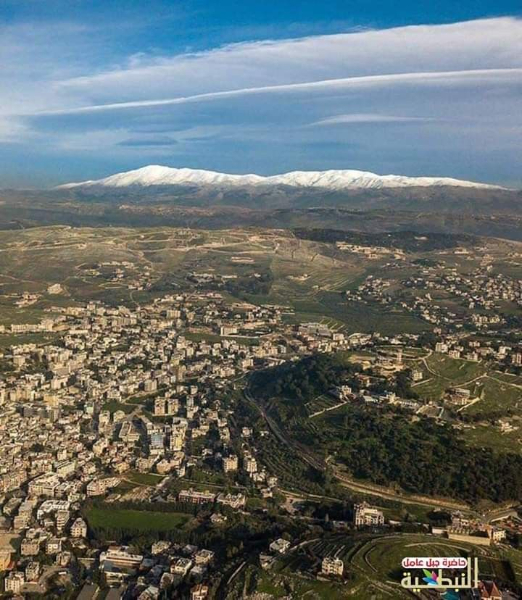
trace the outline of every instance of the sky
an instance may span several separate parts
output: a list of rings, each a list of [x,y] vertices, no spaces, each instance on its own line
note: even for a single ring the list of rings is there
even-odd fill
[[[50,187],[61,183],[97,178],[151,164],[267,175],[296,170],[359,169],[384,174],[444,176],[522,187],[522,4],[505,0],[393,0],[279,0],[275,2],[255,0],[0,0],[0,187]]]

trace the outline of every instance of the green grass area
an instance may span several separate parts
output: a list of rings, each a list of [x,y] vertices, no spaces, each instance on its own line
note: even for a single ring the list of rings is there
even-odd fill
[[[423,398],[430,400],[439,400],[447,388],[472,385],[473,380],[487,373],[487,369],[483,364],[459,359],[454,359],[442,354],[434,353],[425,359],[425,363],[422,361],[417,361],[417,367],[421,369],[424,373],[424,380],[414,386],[414,390]]]
[[[256,590],[259,593],[269,594],[275,598],[283,598],[286,594],[285,586],[280,583],[275,582],[273,576],[272,576],[265,572],[260,572],[258,578]]]
[[[464,548],[471,552],[471,545],[464,546],[430,536],[420,536],[404,536],[398,537],[388,536],[367,542],[354,556],[351,562],[355,565],[368,573],[375,573],[375,578],[383,581],[390,580],[399,581],[402,573],[401,561],[407,556],[443,556],[468,555]]]
[[[35,324],[39,322],[44,318],[49,316],[49,314],[40,309],[36,308],[34,305],[27,307],[17,307],[3,299],[0,303],[0,325],[8,326],[12,324]]]
[[[470,387],[473,396],[480,398],[480,401],[465,410],[470,414],[482,415],[486,417],[491,413],[511,411],[522,416],[522,390],[514,386],[489,377],[486,377],[474,383]]]
[[[107,411],[114,413],[118,411],[122,411],[129,415],[133,411],[135,407],[115,401],[108,401],[102,406],[102,410]]]
[[[425,376],[424,380],[414,386],[413,389],[421,398],[428,400],[439,400],[442,396],[445,390],[450,386],[447,380],[437,377],[425,372]]]
[[[519,428],[511,432],[502,433],[498,427],[490,424],[477,424],[470,428],[466,428],[463,432],[464,438],[469,445],[477,447],[484,447],[491,448],[497,452],[512,453],[522,453],[522,422],[518,420],[515,424]]]
[[[138,406],[141,405],[146,405],[148,401],[153,396],[149,394],[148,395],[138,396],[131,397],[126,399],[125,402],[126,404],[130,404]]]
[[[324,292],[318,294],[314,301],[304,301],[298,300],[293,303],[296,313],[315,314],[318,321],[317,316],[331,317],[344,323],[346,332],[350,333],[357,332],[372,332],[377,331],[384,334],[405,333],[419,333],[428,329],[428,325],[419,319],[402,310],[376,305],[352,301],[348,302],[342,294],[331,292]]]
[[[299,568],[300,557],[295,558],[293,557],[286,561],[284,565],[278,565],[269,573],[262,572],[258,573],[256,592],[270,594],[276,598],[288,597],[289,592],[292,592],[292,597],[301,598],[313,598],[319,600],[330,600],[338,598],[346,598],[351,597],[348,590],[342,580],[329,582],[317,580],[307,577],[299,576],[296,572]],[[313,574],[319,569],[316,567]]]
[[[53,343],[58,338],[58,334],[50,333],[19,334],[9,334],[0,334],[0,348],[7,348],[13,345],[34,344],[40,345]]]
[[[521,392],[522,390],[522,376],[518,376],[514,374],[509,373],[505,373],[497,371],[495,371],[490,374],[492,378],[517,386],[521,386]]]
[[[124,494],[131,491],[136,489],[136,488],[140,487],[139,484],[128,481],[122,479],[116,488],[116,492],[119,494]]]
[[[164,476],[158,474],[148,473],[143,473],[132,471],[124,474],[124,478],[130,481],[139,485],[153,486],[161,482],[164,478]]]
[[[486,367],[481,363],[473,362],[460,359],[454,359],[442,354],[433,353],[426,361],[430,369],[439,376],[447,380],[454,385],[459,385],[467,382],[486,373]]]
[[[504,547],[498,550],[499,557],[503,560],[508,560],[512,567],[515,575],[519,584],[522,582],[522,550],[508,547]]]
[[[247,497],[247,503],[246,505],[249,510],[257,510],[266,509],[267,507],[267,501],[262,498],[253,497],[249,497],[248,499]]]
[[[96,507],[90,509],[87,514],[87,519],[90,526],[96,528],[112,528],[125,529],[142,532],[157,532],[168,531],[181,528],[191,519],[191,516],[183,513],[173,513],[131,510],[112,508],[102,508]]]
[[[517,578],[514,566],[510,559],[505,559],[500,556],[484,556],[479,558],[479,571],[484,579],[491,579],[500,580],[505,582],[516,583]]]
[[[331,395],[322,394],[310,401],[306,405],[306,409],[310,415],[321,411],[330,409],[335,406],[339,404],[341,400]]]

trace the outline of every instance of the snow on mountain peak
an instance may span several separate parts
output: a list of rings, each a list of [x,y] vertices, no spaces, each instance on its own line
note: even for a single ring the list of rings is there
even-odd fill
[[[446,186],[493,189],[502,189],[498,186],[442,177],[412,177],[393,175],[379,175],[369,172],[353,170],[297,171],[266,177],[253,174],[243,175],[235,175],[197,169],[183,168],[173,168],[156,165],[152,165],[113,175],[103,179],[61,185],[60,189],[99,187],[117,188],[136,187],[167,186],[173,185],[199,187],[211,186],[223,188],[257,186],[273,186],[280,185],[305,188],[316,187],[333,190],[354,189],[369,189]]]
[[[60,189],[82,187],[107,187],[122,188],[132,186],[139,186],[143,187],[177,185],[199,186],[212,185],[216,186],[253,185],[264,179],[258,175],[230,175],[211,171],[185,168],[179,169],[156,165],[151,165],[131,171],[116,174],[103,179],[61,185]]]

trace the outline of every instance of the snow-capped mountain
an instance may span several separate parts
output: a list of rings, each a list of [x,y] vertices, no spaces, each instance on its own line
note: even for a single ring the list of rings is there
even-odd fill
[[[153,186],[184,185],[193,186],[236,186],[255,185],[261,183],[265,178],[255,175],[230,175],[211,171],[185,168],[179,169],[155,165],[151,165],[142,168],[113,175],[103,179],[67,184],[58,187],[62,188],[91,187],[97,186],[121,188],[119,187],[138,186],[146,187]]]
[[[103,179],[67,184],[58,187],[62,189],[101,187],[106,188],[146,187],[161,186],[178,186],[227,188],[269,186],[287,186],[297,188],[321,188],[333,190],[423,187],[441,187],[446,186],[489,189],[502,189],[498,186],[442,177],[412,177],[393,175],[379,175],[369,172],[353,170],[296,171],[274,176],[265,177],[253,174],[243,175],[233,175],[210,171],[185,168],[178,169],[162,166],[153,165],[113,175]]]

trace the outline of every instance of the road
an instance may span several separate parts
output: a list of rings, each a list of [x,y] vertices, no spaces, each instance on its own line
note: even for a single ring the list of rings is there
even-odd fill
[[[299,455],[307,463],[314,468],[320,471],[324,471],[326,467],[325,461],[320,459],[313,455],[309,449],[302,445],[288,438],[284,433],[279,426],[267,413],[263,405],[255,400],[248,389],[244,389],[244,397],[257,408],[263,417],[269,429],[279,442],[286,446]]]
[[[425,496],[409,495],[402,494],[380,486],[358,482],[334,470],[334,475],[341,483],[345,487],[354,491],[372,495],[385,499],[394,500],[405,504],[426,506],[428,508],[446,508],[452,510],[458,510],[469,511],[470,507],[466,504],[450,500],[438,499],[433,499]]]

